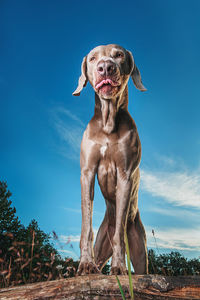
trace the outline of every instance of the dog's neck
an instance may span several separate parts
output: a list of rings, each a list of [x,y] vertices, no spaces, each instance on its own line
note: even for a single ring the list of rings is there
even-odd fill
[[[119,109],[126,110],[127,110],[128,104],[128,86],[126,86],[122,94],[113,99],[104,99],[100,98],[95,92],[95,116],[102,121],[102,128],[105,133],[108,134],[112,133],[115,129],[115,122],[117,114],[119,110]]]

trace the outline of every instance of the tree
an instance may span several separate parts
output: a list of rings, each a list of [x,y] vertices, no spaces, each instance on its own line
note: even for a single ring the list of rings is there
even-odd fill
[[[16,234],[18,231],[20,224],[19,218],[15,216],[16,210],[14,206],[12,209],[11,205],[12,201],[8,199],[11,197],[12,193],[8,190],[6,182],[1,182],[0,180],[0,233],[2,234],[6,232],[12,232],[10,233]]]
[[[7,183],[3,181],[0,181],[0,247],[1,253],[2,255],[6,253],[7,249],[11,246],[12,239],[17,237],[21,232],[24,228],[21,224],[17,216],[16,215],[16,211],[15,207],[11,207],[12,201],[8,199],[12,196],[10,191],[8,190]]]
[[[50,235],[45,233],[45,232],[40,229],[38,224],[36,220],[34,218],[27,227],[26,229],[25,236],[26,234],[25,239],[28,243],[29,245],[34,246],[34,253],[41,255],[44,253],[48,256],[52,253],[58,254],[57,250],[49,243]]]
[[[167,276],[171,276],[192,275],[199,275],[200,269],[200,260],[198,259],[193,259],[189,260],[183,256],[183,255],[178,252],[176,252],[172,251],[172,252],[168,254],[164,254],[156,255],[155,251],[151,249],[148,251],[149,263],[149,273],[152,274],[158,274]]]

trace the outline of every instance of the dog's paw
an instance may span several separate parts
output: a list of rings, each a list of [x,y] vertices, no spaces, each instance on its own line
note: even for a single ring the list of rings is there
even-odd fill
[[[79,266],[77,273],[79,275],[95,274],[100,273],[100,271],[96,264],[92,262],[82,262],[84,263],[80,263]]]
[[[110,275],[127,275],[128,273],[126,268],[125,267],[121,267],[115,266],[117,267],[111,267]]]

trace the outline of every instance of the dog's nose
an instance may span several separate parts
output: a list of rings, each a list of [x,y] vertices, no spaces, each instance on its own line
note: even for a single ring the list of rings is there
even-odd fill
[[[113,75],[116,71],[116,65],[111,61],[100,61],[97,66],[97,69],[98,73],[102,76],[109,76]]]

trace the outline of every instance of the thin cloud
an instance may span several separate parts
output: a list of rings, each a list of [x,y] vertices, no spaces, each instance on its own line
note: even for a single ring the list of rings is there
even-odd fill
[[[58,134],[59,132],[60,137],[62,138],[64,142],[66,142],[71,146],[73,150],[77,151],[80,147],[82,132],[82,128],[77,127],[73,128],[72,128],[69,126],[64,122],[60,120],[55,124]]]
[[[147,240],[147,244],[148,248],[158,248],[160,251],[168,249],[172,251],[179,251],[200,252],[200,228],[191,229],[191,228],[180,228],[158,229],[154,230],[155,234],[155,239],[152,233],[152,229],[148,226],[146,228]],[[73,243],[80,243],[80,235],[62,235],[58,237],[62,243],[70,244]],[[96,239],[98,228],[94,228],[93,230],[94,234],[94,242]],[[60,252],[73,254],[74,252],[67,250],[60,249]]]
[[[176,161],[171,157],[161,154],[157,153],[155,153],[154,158],[156,163],[161,167],[163,166],[168,169],[169,168],[176,167],[179,162],[180,164],[180,159],[176,159]]]
[[[61,141],[62,144],[59,149],[59,153],[64,156],[70,159],[79,161],[80,155],[80,146],[82,138],[82,137],[85,127],[84,123],[74,114],[72,113],[68,110],[64,108],[60,107],[58,107],[52,112],[54,124],[54,127],[56,131],[62,142]]]
[[[162,229],[157,229],[155,232],[156,243],[155,245],[155,240],[152,233],[152,228],[151,230],[148,226],[146,229],[147,237],[147,243],[149,248],[153,248],[158,247],[158,249],[165,249],[185,251],[200,251],[200,228],[191,229],[181,228],[172,228],[164,230]]]
[[[170,208],[171,207],[163,208],[156,206],[152,206],[154,207],[149,207],[148,210],[149,211],[162,215],[164,215],[172,217],[181,218],[185,220],[187,217],[187,219],[191,219],[195,220],[196,219],[198,220],[199,211],[191,211],[187,209],[180,208],[180,207],[175,209],[174,207]]]
[[[163,171],[159,172],[148,171],[143,169],[141,172],[141,189],[157,197],[162,197],[167,201],[177,206],[188,206],[193,207],[200,208],[200,175],[197,173],[190,173],[185,171],[183,172],[167,172]]]
[[[76,209],[68,207],[64,207],[63,209],[70,212],[78,214],[81,214],[81,209]],[[104,214],[105,213],[100,211],[94,210],[93,213],[93,215],[101,216],[101,218]]]
[[[69,110],[68,110],[65,108],[60,106],[55,108],[54,108],[53,112],[51,113],[53,113],[55,118],[61,118],[59,117],[64,115],[75,121],[77,122],[75,123],[79,123],[82,127],[83,126],[85,125],[79,117],[78,117]]]
[[[58,109],[57,107],[57,112],[59,112],[67,116],[76,122],[83,127],[86,125],[79,119],[81,118],[79,118],[74,114],[70,111],[64,108],[60,107]]]
[[[74,259],[79,259],[79,256],[73,251],[62,249],[58,249],[58,253],[59,251],[62,255],[63,257],[66,253],[69,258],[69,256]]]
[[[81,214],[81,209],[77,209],[66,207],[63,208],[63,209],[70,212]]]
[[[69,244],[70,243],[74,243],[78,242],[79,244],[81,235],[60,235],[59,238],[61,242]],[[94,240],[95,241],[98,231],[98,229],[97,228],[93,228]]]
[[[61,242],[65,243],[69,243],[80,242],[80,235],[60,235],[59,238]]]

